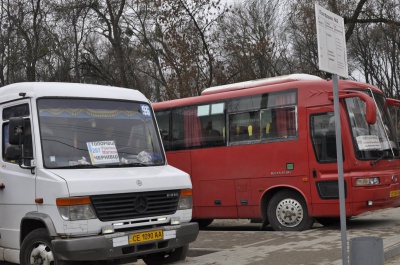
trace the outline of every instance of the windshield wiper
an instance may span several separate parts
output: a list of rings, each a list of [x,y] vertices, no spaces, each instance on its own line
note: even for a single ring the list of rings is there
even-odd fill
[[[66,169],[83,168],[102,168],[99,166],[88,164],[76,164],[78,165],[73,165],[58,167],[53,168],[56,169]]]
[[[391,149],[386,149],[381,151],[383,151],[383,154],[378,158],[370,163],[371,166],[373,166],[377,164],[378,162],[387,157],[389,157],[389,156],[394,158],[393,154],[391,152],[387,152],[392,150]]]
[[[114,167],[143,167],[152,166],[153,164],[142,163],[138,162],[133,162],[135,163],[130,163],[117,165]]]

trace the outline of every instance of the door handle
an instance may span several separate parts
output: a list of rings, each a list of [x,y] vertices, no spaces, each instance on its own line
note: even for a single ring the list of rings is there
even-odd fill
[[[313,178],[317,178],[317,173],[315,169],[313,169],[312,174]]]
[[[5,186],[3,182],[0,182],[0,190],[2,190],[6,187]]]

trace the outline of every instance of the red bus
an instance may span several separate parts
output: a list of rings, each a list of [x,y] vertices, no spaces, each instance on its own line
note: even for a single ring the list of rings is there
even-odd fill
[[[336,152],[336,141],[332,81],[305,74],[295,74],[286,76],[264,79],[208,88],[200,96],[167,101],[153,104],[167,154],[168,163],[190,174],[193,185],[193,217],[202,227],[210,224],[213,219],[263,219],[263,226],[270,224],[274,230],[284,231],[309,229],[316,220],[325,226],[338,221],[340,216]],[[386,98],[380,89],[369,84],[346,80],[339,80],[340,117],[341,121],[346,217],[355,216],[367,211],[400,206],[400,152],[395,130],[388,108],[397,105],[400,101]]]

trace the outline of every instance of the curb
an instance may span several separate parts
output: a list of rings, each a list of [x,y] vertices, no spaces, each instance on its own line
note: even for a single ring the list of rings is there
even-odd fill
[[[400,255],[400,243],[397,244],[391,247],[384,251],[384,260],[387,261],[399,255]]]

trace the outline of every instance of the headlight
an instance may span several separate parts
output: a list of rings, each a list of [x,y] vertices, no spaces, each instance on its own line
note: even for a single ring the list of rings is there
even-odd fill
[[[365,186],[376,185],[380,184],[380,179],[377,177],[373,177],[371,178],[357,178],[356,181],[356,186]]]
[[[94,219],[97,218],[94,210],[91,204],[89,197],[76,197],[74,198],[58,198],[56,201],[57,207],[62,219],[70,221]]]
[[[178,204],[178,210],[192,209],[192,191],[191,189],[189,190],[182,190],[180,194],[180,198]]]

